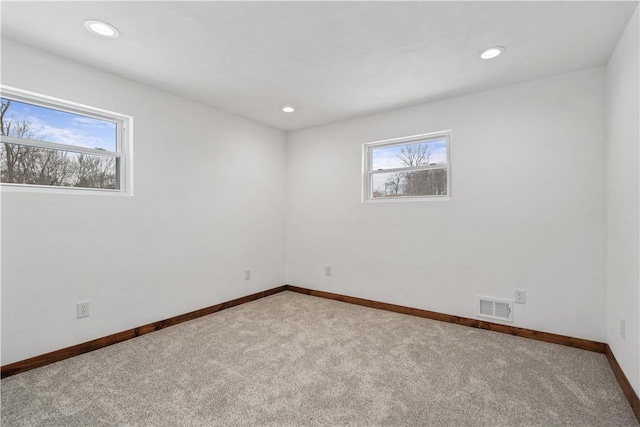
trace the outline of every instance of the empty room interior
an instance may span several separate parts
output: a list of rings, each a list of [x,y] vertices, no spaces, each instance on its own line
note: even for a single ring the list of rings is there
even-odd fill
[[[640,425],[640,46],[638,1],[496,2],[418,2],[2,1],[1,10],[1,413],[2,426],[408,425],[417,426]]]

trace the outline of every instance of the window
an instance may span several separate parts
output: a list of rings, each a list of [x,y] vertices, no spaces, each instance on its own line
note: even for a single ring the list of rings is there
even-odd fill
[[[131,117],[3,86],[1,92],[0,127],[0,179],[3,189],[96,192],[118,194],[131,193],[131,161],[130,138]]]
[[[393,200],[423,200],[439,198],[448,198],[450,194],[450,157],[449,153],[450,137],[450,131],[447,131],[363,144],[364,168],[363,185],[364,201]]]

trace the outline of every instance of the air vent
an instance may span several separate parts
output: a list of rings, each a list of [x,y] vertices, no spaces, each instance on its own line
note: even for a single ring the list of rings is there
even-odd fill
[[[513,320],[513,301],[479,296],[478,299],[478,316],[512,322]]]

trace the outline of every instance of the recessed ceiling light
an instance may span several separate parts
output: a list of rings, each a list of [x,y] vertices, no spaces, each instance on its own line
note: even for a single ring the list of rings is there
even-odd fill
[[[282,108],[282,111],[286,113],[291,113],[295,111],[296,110],[292,107],[290,106],[286,106]]]
[[[120,34],[118,30],[110,24],[101,21],[95,20],[88,20],[84,22],[85,28],[91,32],[97,35],[108,38],[118,38]]]
[[[505,48],[501,46],[496,46],[488,48],[487,48],[479,52],[479,56],[483,59],[490,59],[494,58],[498,56],[506,51],[506,48]]]

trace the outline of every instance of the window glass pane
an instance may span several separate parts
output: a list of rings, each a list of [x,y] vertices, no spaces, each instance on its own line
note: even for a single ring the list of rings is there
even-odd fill
[[[2,143],[0,149],[0,174],[2,182],[11,183],[73,187],[112,189],[120,189],[116,178],[119,159],[115,157],[95,155],[34,147],[15,144]]]
[[[18,101],[1,98],[3,114],[0,123],[0,128],[2,135],[10,136],[24,139],[35,140],[117,152],[117,127],[115,122],[108,121]]]
[[[372,148],[372,170],[379,170],[430,165],[447,164],[447,143],[445,139],[438,139],[429,141],[376,148]]]
[[[372,174],[372,198],[406,197],[419,196],[447,195],[447,169],[431,169],[426,170],[407,172],[385,173]]]

